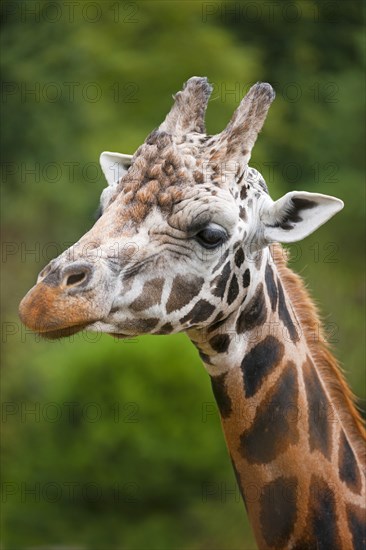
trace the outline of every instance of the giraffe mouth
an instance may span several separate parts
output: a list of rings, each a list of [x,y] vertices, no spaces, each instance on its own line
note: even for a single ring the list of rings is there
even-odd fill
[[[86,324],[75,325],[70,327],[59,329],[42,332],[38,332],[39,336],[45,339],[49,340],[53,340],[65,338],[72,336],[82,331],[88,327],[91,323],[84,323]],[[115,338],[120,339],[126,339],[133,338],[133,336],[125,334],[107,333],[109,335]]]
[[[46,331],[41,331],[43,332],[38,331],[38,335],[45,339],[49,340],[53,340],[60,339],[72,336],[86,328],[90,323],[83,323],[85,324],[76,325],[64,328]]]

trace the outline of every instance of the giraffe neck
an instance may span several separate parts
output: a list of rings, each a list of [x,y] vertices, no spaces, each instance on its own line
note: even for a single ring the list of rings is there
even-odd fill
[[[224,321],[204,332],[191,331],[190,336],[199,350],[210,376],[234,470],[259,548],[361,548],[365,538],[365,518],[363,509],[365,505],[365,479],[359,421],[346,387],[342,383],[338,370],[333,373],[335,380],[325,383],[326,370],[334,367],[323,364],[324,345],[315,339],[320,331],[316,311],[312,311],[316,332],[310,336],[306,317],[289,297],[298,295],[309,299],[299,278],[290,272],[299,288],[290,288],[291,279],[286,281],[282,267],[273,261],[267,248],[257,282],[252,287],[240,309]],[[335,406],[330,383],[340,387],[344,393],[340,398],[340,410]]]

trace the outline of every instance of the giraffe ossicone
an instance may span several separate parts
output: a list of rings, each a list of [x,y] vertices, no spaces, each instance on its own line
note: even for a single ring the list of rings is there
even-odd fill
[[[273,202],[261,174],[248,165],[253,147],[275,96],[271,85],[257,82],[243,99],[226,128],[219,135],[206,135],[204,117],[212,88],[206,78],[192,77],[175,97],[173,105],[162,125],[151,133],[133,156],[102,152],[100,163],[108,183],[101,196],[101,215],[93,227],[76,243],[42,270],[37,282],[20,303],[20,318],[30,328],[48,338],[64,337],[84,329],[105,332],[122,338],[145,334],[167,334],[185,331],[197,347],[210,376],[237,480],[260,548],[357,548],[365,542],[365,464],[364,431],[351,394],[321,334],[319,318],[300,278],[288,269],[280,243],[291,243],[305,238],[344,207],[341,200],[323,194],[293,191]],[[258,491],[253,497],[253,479]]]

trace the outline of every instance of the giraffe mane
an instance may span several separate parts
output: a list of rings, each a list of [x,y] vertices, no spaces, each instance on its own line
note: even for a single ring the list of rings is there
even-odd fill
[[[284,248],[279,244],[275,244],[271,246],[272,256],[284,287],[287,292],[301,327],[319,375],[324,384],[347,433],[350,442],[364,469],[366,469],[366,433],[363,420],[356,406],[356,398],[345,380],[344,375],[339,364],[331,352],[328,344],[324,336],[323,328],[317,308],[310,296],[302,278],[287,266],[288,256]],[[319,338],[314,339],[314,327],[319,327]]]

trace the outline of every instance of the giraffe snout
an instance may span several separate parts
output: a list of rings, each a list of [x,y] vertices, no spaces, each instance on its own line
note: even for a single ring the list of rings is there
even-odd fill
[[[79,260],[66,265],[61,265],[53,261],[40,272],[37,283],[27,294],[20,303],[19,310],[20,319],[28,328],[45,336],[55,338],[73,333],[98,320],[103,312],[97,300],[92,299],[94,288],[97,282],[94,277],[96,269],[94,265],[83,260]]]

